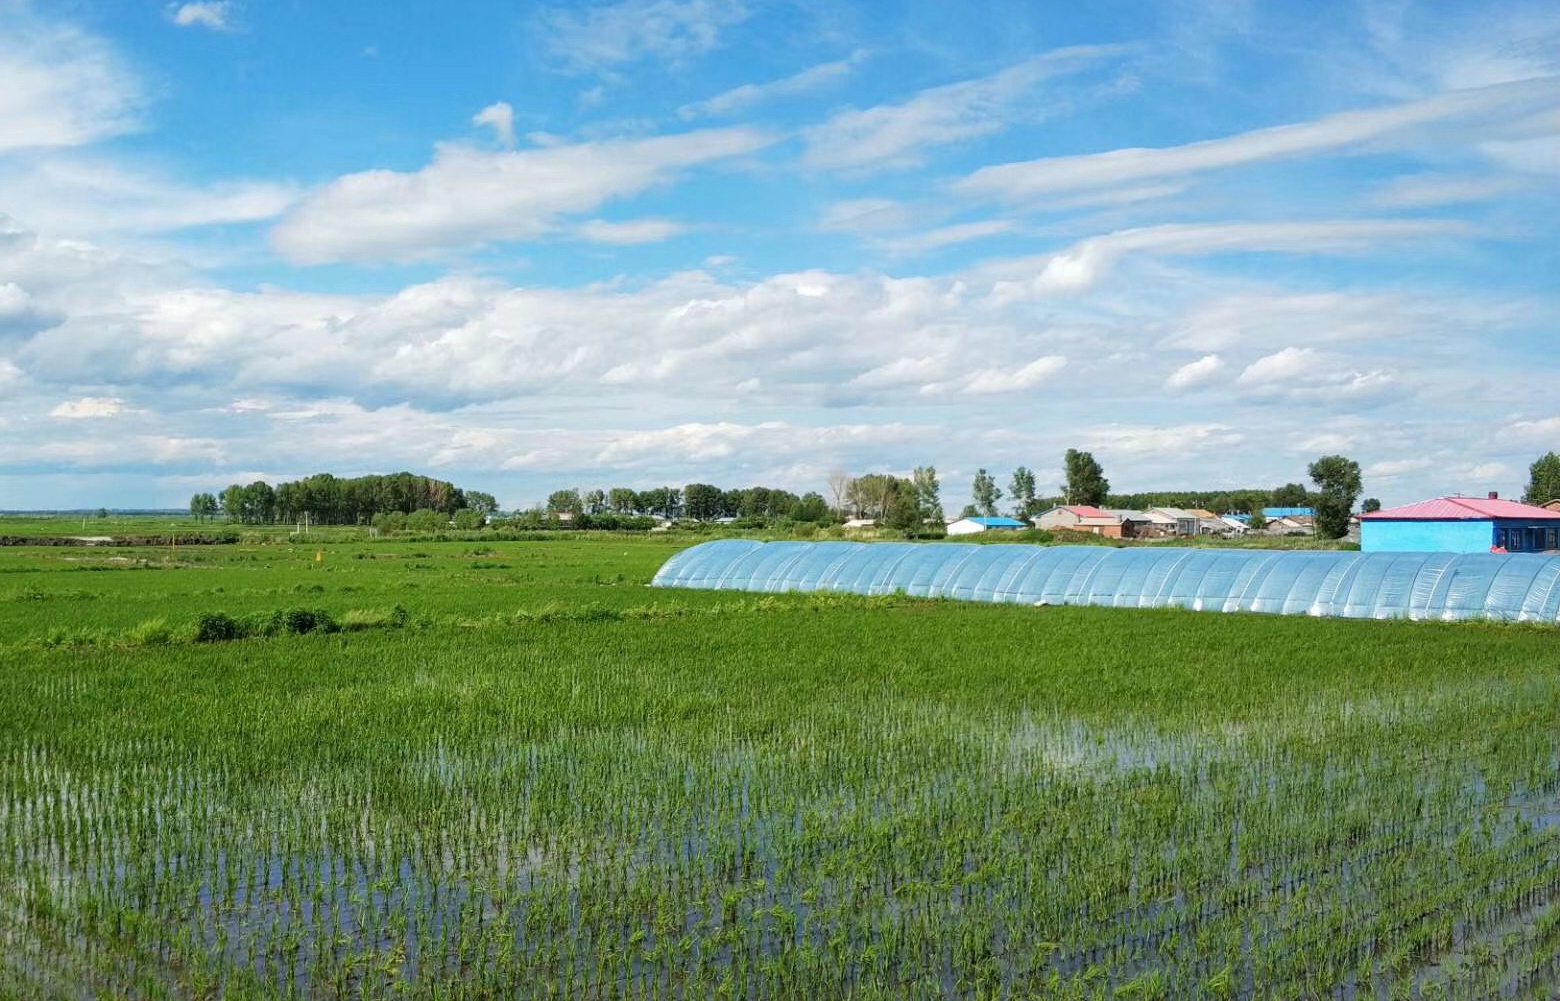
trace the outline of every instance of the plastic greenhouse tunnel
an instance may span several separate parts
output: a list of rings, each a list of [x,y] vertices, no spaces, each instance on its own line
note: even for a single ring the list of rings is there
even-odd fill
[[[1373,619],[1478,620],[1560,623],[1560,556],[1525,555],[1228,550],[1171,548],[1050,547],[1007,544],[788,542],[721,540],[695,546],[672,557],[655,576],[652,586],[773,593],[820,592],[907,596],[1035,605],[1161,608]]]

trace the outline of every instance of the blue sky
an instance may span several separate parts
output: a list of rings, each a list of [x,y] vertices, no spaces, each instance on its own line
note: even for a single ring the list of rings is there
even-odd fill
[[[1054,485],[1066,447],[1091,448],[1120,490],[1271,485],[1302,478],[1310,458],[1341,450],[1365,466],[1367,492],[1392,503],[1448,492],[1519,491],[1533,457],[1560,446],[1560,9],[1551,4],[1343,3],[849,4],[808,0],[628,0],[600,3],[0,3],[0,507],[182,505],[191,492],[251,479],[420,469],[528,506],[556,488],[700,482],[822,490],[830,470],[901,472],[934,463],[955,510],[982,465],[1003,479],[1020,463]]]

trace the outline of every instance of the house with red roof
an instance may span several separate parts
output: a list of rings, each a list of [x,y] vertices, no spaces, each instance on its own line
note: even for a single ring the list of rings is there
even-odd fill
[[[1361,550],[1368,552],[1441,552],[1472,553],[1486,552],[1527,553],[1560,551],[1560,511],[1502,499],[1492,492],[1486,498],[1444,497],[1361,515]]]
[[[1123,521],[1119,516],[1099,508],[1085,505],[1064,505],[1049,509],[1033,519],[1034,524],[1039,528],[1050,531],[1064,530],[1090,533],[1112,538],[1122,538]]]

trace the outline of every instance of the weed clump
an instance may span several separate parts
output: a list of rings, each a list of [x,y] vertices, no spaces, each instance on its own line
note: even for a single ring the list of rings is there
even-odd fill
[[[167,646],[173,641],[173,631],[164,618],[154,618],[142,622],[127,633],[126,640],[131,646]]]
[[[285,631],[297,635],[306,635],[312,633],[332,633],[339,632],[341,627],[329,613],[323,610],[302,608],[292,608],[281,614]]]
[[[196,639],[197,643],[211,643],[232,641],[238,639],[242,634],[239,623],[230,616],[222,612],[202,614],[197,622]]]

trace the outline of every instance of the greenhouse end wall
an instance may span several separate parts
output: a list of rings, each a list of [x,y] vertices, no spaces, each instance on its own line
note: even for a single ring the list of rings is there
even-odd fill
[[[1381,553],[1169,548],[1053,547],[1007,544],[795,542],[722,540],[699,545],[674,555],[655,576],[652,586],[773,593],[826,591],[871,595],[891,594],[1015,604],[1184,609],[1376,619],[1481,620],[1560,623],[1560,556],[1431,553]]]

